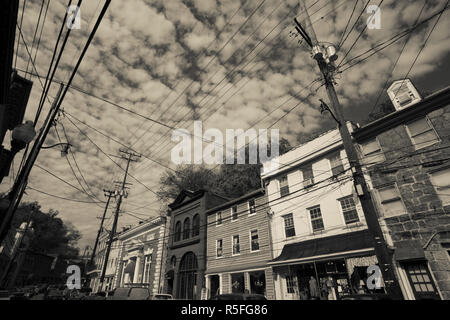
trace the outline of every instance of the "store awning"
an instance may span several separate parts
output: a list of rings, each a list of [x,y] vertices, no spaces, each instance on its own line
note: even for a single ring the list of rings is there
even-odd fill
[[[423,247],[421,245],[420,241],[416,240],[410,240],[408,241],[403,241],[396,243],[396,246],[394,254],[394,259],[397,261],[426,260]]]
[[[272,265],[300,261],[306,262],[312,260],[324,258],[328,256],[338,257],[339,255],[365,253],[374,250],[373,245],[373,241],[367,229],[365,230],[349,233],[341,234],[334,236],[319,238],[285,245],[280,255],[268,263]]]
[[[124,271],[124,273],[132,273],[130,274],[134,273],[135,269],[135,261],[130,261],[127,265]]]

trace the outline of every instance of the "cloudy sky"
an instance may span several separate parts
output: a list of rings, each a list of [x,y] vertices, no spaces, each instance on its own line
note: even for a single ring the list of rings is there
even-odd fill
[[[123,172],[112,160],[124,168],[126,161],[113,157],[124,144],[147,156],[131,166],[129,197],[123,203],[119,226],[134,224],[143,219],[158,214],[160,207],[153,192],[157,191],[159,178],[166,166],[175,168],[170,158],[172,130],[119,108],[105,101],[109,101],[170,126],[192,130],[194,120],[203,120],[203,128],[275,128],[294,145],[303,137],[327,127],[331,121],[319,112],[318,99],[326,97],[319,75],[316,65],[305,44],[292,34],[294,30],[293,18],[304,19],[295,0],[278,1],[272,0],[117,0],[112,2],[72,84],[91,95],[70,88],[62,105],[67,114],[58,118],[57,131],[62,141],[66,141],[64,129],[72,146],[73,156],[62,158],[58,148],[42,150],[36,164],[40,166],[32,169],[25,201],[37,200],[46,209],[57,209],[64,220],[73,223],[82,233],[81,248],[93,244],[104,204],[88,202],[104,200],[102,188],[114,189],[114,181],[122,180]],[[336,77],[337,89],[348,119],[362,122],[373,106],[385,83],[405,76],[434,24],[436,18],[414,31],[395,68],[395,63],[405,42],[405,37],[346,71],[347,61],[413,25],[421,11],[419,22],[445,7],[447,0],[409,1],[384,0],[381,5],[381,29],[365,30],[349,53]],[[448,85],[450,21],[447,10],[435,28],[409,75],[421,92],[431,92]],[[347,29],[346,35],[368,2],[351,0],[306,0],[318,41],[339,44],[354,7],[354,13]],[[81,28],[72,30],[54,79],[67,81],[103,5],[105,0],[84,0],[81,6]],[[68,1],[51,0],[49,6],[35,63],[39,75],[45,78]],[[27,0],[23,16],[22,29],[28,48],[34,57],[37,45],[33,40],[41,5],[39,0]],[[364,12],[338,52],[339,64],[363,29],[369,14]],[[34,120],[42,88],[36,76],[26,74],[34,83],[25,118]],[[16,67],[23,77],[26,70],[36,75],[22,40],[20,40]],[[46,141],[47,145],[59,142],[56,132],[53,128]],[[41,127],[51,103],[47,101],[36,128]],[[48,95],[51,102],[55,96],[59,85],[53,84]],[[8,191],[11,182],[9,178],[5,178],[0,191]],[[33,188],[56,196],[83,202],[65,200],[37,192]],[[72,185],[66,184],[42,169],[47,170]],[[16,158],[15,175],[21,158],[20,153]],[[20,0],[19,21],[22,14],[23,0]],[[368,4],[379,4],[380,0],[370,0]],[[112,217],[113,201],[107,216]],[[108,219],[105,226],[110,227],[113,219]],[[83,190],[98,198],[88,197]]]

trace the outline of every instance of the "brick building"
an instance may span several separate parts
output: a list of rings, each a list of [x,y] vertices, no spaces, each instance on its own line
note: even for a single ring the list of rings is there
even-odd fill
[[[169,207],[170,225],[170,237],[168,237],[168,249],[164,289],[165,293],[172,294],[175,298],[179,299],[200,300],[202,291],[205,286],[206,252],[206,211],[211,208],[215,207],[230,200],[215,194],[209,191],[199,190],[194,192],[186,190],[183,190]]]
[[[269,218],[270,209],[264,189],[259,189],[207,211],[207,258],[206,285],[208,297],[212,297],[218,294],[237,293],[243,293],[247,291],[253,294],[263,294],[269,299],[275,299],[272,268],[266,264],[272,257]]]
[[[353,136],[360,146],[361,157],[371,185],[371,191],[388,244],[394,249],[393,259],[405,299],[450,299],[450,140],[450,86],[422,99],[411,83],[397,81],[389,88],[388,93],[397,110],[354,131]]]

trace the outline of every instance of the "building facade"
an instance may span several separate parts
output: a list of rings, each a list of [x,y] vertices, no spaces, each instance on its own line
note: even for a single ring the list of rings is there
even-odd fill
[[[394,264],[406,299],[450,299],[450,135],[450,87],[444,89],[422,99],[409,81],[397,81],[389,88],[388,93],[397,111],[360,128],[352,134],[359,144],[362,161],[365,165],[373,199],[376,204],[381,223],[386,231],[386,239],[394,250]]]
[[[207,251],[206,286],[208,299],[218,294],[237,293],[248,293],[265,295],[269,299],[275,299],[272,270],[267,264],[272,257],[269,218],[270,209],[267,202],[267,197],[264,189],[259,189],[207,211]]]
[[[200,300],[206,287],[205,282],[206,258],[206,225],[207,221],[206,214],[207,210],[230,200],[208,191],[202,190],[194,192],[183,190],[172,204],[169,205],[169,214],[171,218],[170,227],[170,233],[166,266],[166,271],[164,288],[164,292],[172,295],[177,299]]]
[[[341,296],[366,290],[367,267],[377,264],[372,241],[359,200],[354,191],[352,174],[338,129],[328,132],[264,164],[262,176],[272,214],[270,223],[272,236],[273,260],[267,264],[273,268],[276,299],[285,300],[329,299],[334,300]],[[349,130],[353,130],[354,126],[348,123]]]
[[[116,235],[113,240],[107,266],[106,267],[105,275],[103,283],[100,281],[101,275],[103,271],[105,260],[106,251],[108,243],[110,237],[110,233],[105,228],[100,235],[96,253],[94,258],[94,262],[95,268],[86,273],[90,279],[90,288],[92,288],[93,292],[98,292],[103,291],[107,292],[112,290],[115,288],[114,283],[114,279],[116,267],[119,257],[119,252],[118,247],[121,245]]]
[[[119,241],[120,245],[114,248],[118,252],[116,262],[111,261],[114,275],[114,287],[121,287],[131,285],[136,285],[148,287],[153,295],[162,292],[163,276],[165,272],[165,264],[162,262],[166,260],[166,244],[169,224],[167,216],[158,216],[141,222],[137,225],[120,232],[117,237]]]

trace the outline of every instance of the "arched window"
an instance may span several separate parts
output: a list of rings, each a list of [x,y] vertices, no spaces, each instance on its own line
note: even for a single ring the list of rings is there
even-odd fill
[[[177,298],[180,299],[190,299],[190,300],[198,298],[194,296],[194,289],[197,284],[197,268],[198,270],[197,258],[193,252],[189,252],[184,255],[180,261],[178,276],[178,283]]]
[[[181,239],[181,223],[179,220],[177,223],[176,221],[174,233],[175,237],[174,236],[174,241],[180,241]]]
[[[199,214],[197,214],[193,217],[192,228],[192,235],[193,237],[199,235],[200,231],[200,219]]]
[[[188,239],[190,235],[190,220],[191,219],[187,218],[184,220],[183,229],[183,239]]]

